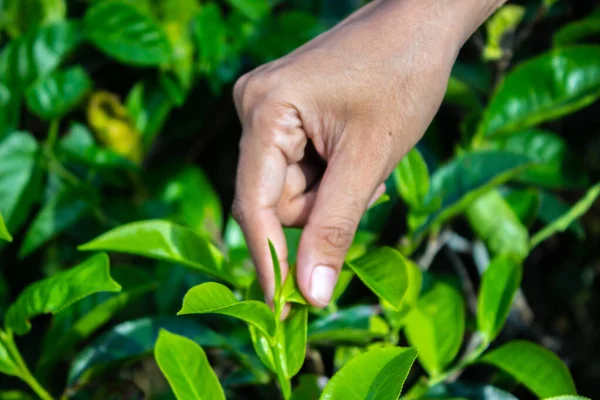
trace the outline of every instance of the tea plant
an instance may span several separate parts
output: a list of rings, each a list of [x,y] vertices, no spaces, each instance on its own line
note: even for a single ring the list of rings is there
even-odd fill
[[[0,373],[9,376],[0,399],[71,398],[242,399],[246,398],[325,399],[428,399],[432,398],[515,399],[517,395],[556,400],[580,399],[567,364],[544,346],[504,330],[507,320],[523,325],[528,308],[520,283],[531,252],[559,232],[580,237],[586,234],[580,219],[600,196],[600,183],[593,184],[563,136],[551,130],[554,123],[596,102],[600,94],[600,47],[591,43],[598,31],[598,11],[557,29],[550,51],[514,60],[538,23],[561,10],[561,2],[547,1],[505,5],[475,37],[483,64],[457,63],[444,102],[461,119],[461,137],[449,159],[438,150],[442,128],[434,123],[422,142],[401,161],[387,183],[388,193],[366,213],[346,260],[330,305],[322,311],[309,306],[296,287],[294,265],[300,231],[286,228],[291,270],[284,283],[271,245],[277,285],[273,308],[265,304],[240,227],[224,212],[219,196],[204,172],[179,154],[169,159],[167,132],[185,132],[214,118],[210,96],[219,97],[245,68],[281,56],[326,28],[307,5],[265,1],[115,0],[86,2],[5,0],[0,6],[0,214],[0,308],[4,314],[0,336]],[[386,223],[405,226],[402,237],[390,241],[382,231]],[[562,200],[565,191],[584,194],[571,205]],[[392,219],[391,209],[404,206],[406,221]],[[454,276],[438,273],[440,262],[454,269]],[[49,313],[52,319],[33,319]]]

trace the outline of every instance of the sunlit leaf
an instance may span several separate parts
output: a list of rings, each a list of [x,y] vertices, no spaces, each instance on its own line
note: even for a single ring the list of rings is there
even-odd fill
[[[37,315],[47,313],[55,314],[77,301],[90,294],[104,291],[111,292],[121,291],[121,286],[111,278],[109,271],[109,262],[107,254],[99,254],[89,258],[77,266],[30,285],[23,291],[9,308],[5,317],[5,326],[20,335],[26,334],[31,328],[30,319]]]
[[[399,308],[407,288],[407,272],[406,272],[408,261],[397,251],[391,248],[385,247],[381,247],[352,262],[346,264],[359,278],[368,287],[379,297],[384,299],[394,307]]]
[[[154,352],[157,363],[170,385],[178,399],[183,400],[205,399],[210,400],[225,400],[225,395],[217,377],[210,365],[203,349],[194,341],[163,329],[159,334]]]
[[[477,319],[478,330],[484,335],[485,340],[489,343],[498,335],[504,324],[512,306],[512,302],[521,282],[522,270],[522,266],[517,262],[508,256],[499,256],[492,261],[483,275],[478,298]]]
[[[239,301],[231,291],[225,286],[214,282],[210,282],[196,286],[188,291],[184,298],[182,309],[178,313],[178,315],[216,313],[231,316],[242,320],[254,326],[264,334],[270,337],[275,336],[275,320],[272,312],[265,303],[252,300]]]
[[[450,285],[443,282],[436,282],[434,286],[422,296],[417,305],[413,307],[406,319],[405,330],[409,343],[416,348],[420,363],[431,376],[439,375],[454,358],[460,349],[463,339],[465,327],[465,305],[460,292]]]
[[[506,201],[497,190],[492,190],[476,199],[466,210],[466,215],[471,225],[477,236],[486,242],[490,251],[495,255],[506,254],[510,254],[521,260],[525,259],[529,253],[529,236],[527,228],[524,226]]]
[[[12,236],[11,236],[6,227],[5,222],[3,218],[1,212],[0,214],[0,239],[10,242],[13,240]]]
[[[425,161],[418,150],[415,148],[405,156],[394,170],[393,174],[398,192],[404,201],[413,209],[418,209],[422,204],[429,190],[429,172]]]
[[[481,362],[491,364],[501,369],[512,376],[540,398],[571,394],[577,394],[570,372],[564,363],[554,354],[548,350],[531,342],[521,341],[512,341],[486,354],[481,358]]]
[[[79,246],[79,250],[92,251],[109,251],[129,253],[180,264],[200,271],[207,274],[239,286],[247,286],[253,278],[246,269],[230,267],[218,249],[203,237],[191,229],[179,226],[163,220],[149,220],[123,225],[106,233],[86,244]]]
[[[416,352],[413,348],[386,347],[372,350],[358,356],[351,360],[339,371],[335,374],[324,389],[321,400],[353,399],[396,400],[399,396],[404,383],[416,356]]]

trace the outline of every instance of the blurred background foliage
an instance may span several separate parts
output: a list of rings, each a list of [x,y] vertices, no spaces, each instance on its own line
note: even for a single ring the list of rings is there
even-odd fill
[[[180,0],[1,0],[0,9],[0,210],[14,243],[0,242],[0,313],[26,285],[82,261],[76,247],[117,226],[134,221],[162,217],[188,226],[229,250],[229,258],[251,267],[240,233],[231,222],[228,212],[233,195],[240,129],[231,96],[232,85],[241,74],[285,54],[330,27],[364,3],[357,0],[238,0],[216,1]],[[113,257],[115,279],[130,291],[109,321],[72,340],[72,346],[61,347],[62,355],[51,352],[57,340],[72,330],[73,322],[112,295],[95,296],[60,314],[52,323],[43,316],[31,334],[18,340],[26,359],[38,360],[37,371],[50,386],[62,387],[73,356],[69,380],[76,380],[78,366],[88,357],[99,357],[120,367],[95,373],[88,386],[70,386],[74,398],[84,398],[89,391],[99,398],[139,398],[141,386],[147,394],[169,392],[156,367],[146,356],[155,319],[174,316],[186,290],[207,277],[171,263],[142,260],[122,255]],[[510,68],[555,46],[577,43],[599,43],[600,15],[593,0],[518,1],[480,29],[464,47],[455,66],[445,102],[419,146],[430,171],[457,154],[473,139],[474,126],[495,87]],[[580,393],[597,399],[600,366],[600,208],[597,204],[567,231],[537,246],[525,261],[522,290],[516,313],[509,318],[505,338],[529,338],[555,351],[569,365]],[[524,225],[538,230],[581,197],[590,183],[600,181],[600,104],[596,103],[543,125],[557,136],[554,151],[561,161],[556,170],[537,170],[536,187],[505,186],[500,192]],[[360,240],[395,246],[410,227],[405,220],[409,210],[389,180],[389,200],[368,212],[361,224]],[[132,355],[124,365],[107,355],[90,355],[93,339],[102,333],[109,342],[118,323],[140,334],[114,351]],[[456,276],[453,251],[441,251],[429,269]],[[453,222],[452,229],[477,249],[479,232],[470,228],[468,216]],[[465,279],[477,281],[477,265],[464,260]],[[358,302],[367,292],[357,284],[351,288],[348,302]],[[194,332],[193,323],[166,321],[180,332]],[[18,387],[16,379],[1,377],[2,387]],[[496,146],[519,148],[523,143],[507,141]],[[227,321],[209,321],[226,333]],[[215,369],[221,372],[230,368],[225,361]],[[287,231],[292,243],[299,231]],[[600,75],[600,62],[590,74]]]

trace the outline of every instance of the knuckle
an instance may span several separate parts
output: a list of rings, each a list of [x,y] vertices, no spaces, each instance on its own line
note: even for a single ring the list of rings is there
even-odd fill
[[[356,226],[356,223],[352,220],[348,218],[340,218],[330,221],[321,227],[318,234],[319,235],[318,239],[324,242],[334,251],[346,251],[352,243]]]
[[[233,218],[239,225],[243,225],[246,218],[246,213],[244,204],[239,198],[235,198],[233,202],[231,210],[231,213]]]

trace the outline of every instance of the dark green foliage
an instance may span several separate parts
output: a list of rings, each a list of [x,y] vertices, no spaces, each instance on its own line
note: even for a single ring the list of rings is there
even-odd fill
[[[441,111],[421,143],[400,162],[387,183],[387,195],[364,215],[329,306],[320,311],[303,299],[294,277],[300,229],[285,229],[291,265],[287,280],[276,287],[273,309],[265,304],[242,231],[229,215],[239,133],[230,93],[237,76],[287,53],[325,30],[362,2],[355,1],[197,0],[0,0],[0,311],[0,373],[14,377],[0,382],[0,399],[133,399],[325,399],[445,399],[585,399],[575,393],[597,398],[599,350],[597,343],[598,264],[600,172],[599,149],[600,46],[597,42],[600,14],[583,1],[581,6],[548,0],[506,5],[468,42],[455,67]],[[276,278],[281,276],[277,254],[271,244]],[[286,319],[281,319],[286,303],[292,306]]]

